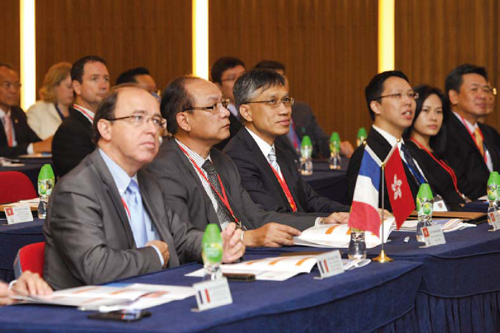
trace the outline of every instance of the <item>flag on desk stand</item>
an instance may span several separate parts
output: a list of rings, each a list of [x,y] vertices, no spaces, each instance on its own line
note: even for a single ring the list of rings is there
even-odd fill
[[[371,149],[368,145],[365,145],[364,153],[356,182],[348,225],[349,227],[372,232],[379,237],[380,223],[380,217],[378,212],[379,202],[379,192],[381,177],[380,173],[381,161]]]
[[[385,177],[387,190],[394,216],[396,221],[398,231],[410,214],[415,208],[415,202],[407,180],[399,150],[396,143],[384,161],[385,169]]]

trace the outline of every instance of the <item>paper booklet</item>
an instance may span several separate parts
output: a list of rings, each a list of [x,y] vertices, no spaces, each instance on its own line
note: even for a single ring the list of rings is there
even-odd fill
[[[444,233],[451,232],[477,226],[478,225],[463,222],[463,220],[459,219],[437,219],[433,220],[433,224],[440,225],[442,230]],[[419,220],[406,220],[402,226],[399,231],[408,232],[416,232],[417,225]]]
[[[316,255],[299,255],[295,256],[283,256],[246,261],[235,264],[221,264],[222,273],[241,273],[254,274],[257,280],[284,281],[292,277],[302,273],[310,273],[313,268],[317,264]],[[355,261],[343,260],[345,270],[362,267],[370,263],[369,259]],[[203,277],[204,268],[185,275],[193,277]]]
[[[46,296],[13,296],[12,298],[22,301],[16,304],[41,304],[71,306],[79,307],[80,310],[89,311],[98,311],[105,312],[126,309],[135,309],[140,310],[177,300],[181,300],[195,295],[195,289],[190,287],[144,284],[117,284],[114,286],[85,286],[57,291],[50,295]]]
[[[351,230],[347,224],[324,224],[320,225],[314,226],[303,231],[300,236],[294,237],[294,244],[303,246],[327,248],[347,248],[349,245],[351,234]],[[390,217],[384,220],[384,242],[386,243],[391,232],[395,229],[394,222],[395,221],[394,217]],[[369,232],[365,232],[365,242],[367,248],[372,248],[381,244],[380,238]],[[382,225],[380,231],[380,235],[382,235]]]

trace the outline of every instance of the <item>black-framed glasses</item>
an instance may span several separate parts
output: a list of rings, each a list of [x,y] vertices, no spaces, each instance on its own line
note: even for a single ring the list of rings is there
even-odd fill
[[[228,105],[229,105],[230,101],[229,99],[223,99],[222,101],[214,104],[210,106],[204,107],[191,107],[185,108],[181,111],[187,111],[196,110],[205,111],[213,113],[217,111],[220,111],[221,108],[227,109]]]
[[[6,89],[11,89],[13,87],[17,90],[21,88],[22,86],[23,85],[19,82],[15,82],[5,81],[1,83],[0,82],[0,86],[4,87]]]
[[[265,101],[250,101],[242,104],[262,103],[264,103],[269,106],[274,107],[278,107],[282,102],[285,107],[292,106],[294,103],[294,98],[290,97],[285,97],[281,99],[273,99]]]
[[[105,119],[112,122],[114,121],[125,120],[126,120],[131,123],[136,127],[140,127],[144,125],[150,121],[156,126],[158,130],[167,128],[166,127],[166,120],[159,116],[147,117],[143,115],[139,114],[135,114],[135,115],[126,116],[117,118],[111,118]]]
[[[406,92],[408,93],[400,92],[402,93],[397,93],[385,95],[382,95],[374,99],[376,100],[384,98],[391,98],[399,100],[403,100],[403,99],[405,96],[409,98],[410,99],[417,100],[419,96],[420,95],[416,92]]]

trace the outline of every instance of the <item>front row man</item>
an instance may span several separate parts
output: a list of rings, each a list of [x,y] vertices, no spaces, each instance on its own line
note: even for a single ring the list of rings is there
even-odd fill
[[[55,290],[90,284],[98,284],[176,266],[183,262],[201,260],[201,243],[202,233],[181,220],[164,202],[162,190],[155,177],[140,168],[152,161],[159,149],[159,135],[166,122],[161,116],[158,101],[145,90],[134,86],[123,86],[116,89],[100,103],[95,116],[93,127],[97,149],[83,160],[79,165],[58,182],[51,197],[48,218],[44,226],[46,245],[44,278]],[[235,224],[230,224],[222,234],[224,242],[224,262],[231,262],[241,257],[244,252],[240,230],[235,230]]]

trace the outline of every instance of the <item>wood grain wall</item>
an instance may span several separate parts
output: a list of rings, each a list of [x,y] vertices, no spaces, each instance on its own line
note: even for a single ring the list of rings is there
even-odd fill
[[[62,61],[73,62],[85,55],[94,54],[102,56],[107,61],[113,85],[119,73],[134,67],[143,66],[148,68],[157,82],[158,88],[163,89],[169,81],[178,76],[192,71],[191,12],[192,14],[191,0],[45,0],[36,2],[37,54],[37,88],[41,86],[45,73],[52,64]]]
[[[234,56],[245,62],[248,70],[261,60],[277,60],[285,64],[290,82],[291,95],[299,100],[308,102],[313,108],[319,122],[327,132],[338,131],[342,139],[348,139],[354,143],[359,126],[370,126],[368,111],[364,99],[364,89],[370,79],[377,71],[377,1],[367,0],[341,0],[337,1],[325,0],[251,0],[245,1],[223,0],[210,0],[209,17],[210,65],[221,56]]]
[[[0,9],[0,21],[2,26],[0,36],[0,61],[12,65],[16,69],[20,69],[20,13],[19,0],[1,0]]]
[[[395,22],[396,68],[403,70],[409,77],[412,84],[426,83],[444,89],[444,81],[447,74],[458,65],[464,63],[470,63],[486,67],[492,84],[496,87],[500,87],[499,68],[500,42],[500,5],[498,0],[483,0],[479,1],[459,0],[397,0]],[[500,129],[500,116],[498,112],[498,96],[496,111],[488,117],[487,122]]]

